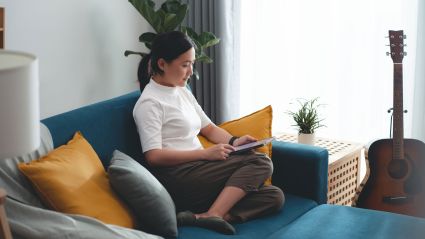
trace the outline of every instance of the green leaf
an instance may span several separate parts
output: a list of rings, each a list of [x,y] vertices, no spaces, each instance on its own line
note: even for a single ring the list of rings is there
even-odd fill
[[[171,31],[175,29],[176,28],[178,24],[176,25],[175,26],[176,18],[176,14],[171,13],[167,13],[164,19],[164,23],[163,27],[165,32]]]
[[[201,62],[211,63],[214,61],[204,53],[202,51],[202,53],[198,58],[197,56],[196,61]]]
[[[156,15],[163,21],[160,22],[164,22],[165,17],[166,19],[167,12],[163,11],[165,10],[159,9],[160,10],[156,11]]]
[[[134,54],[139,55],[143,57],[148,54],[146,53],[137,52],[133,51],[127,50],[124,52],[124,54],[127,58],[128,56]]]
[[[161,9],[168,13],[172,13],[176,14],[181,6],[182,5],[179,1],[175,0],[167,0],[161,5]]]
[[[150,0],[129,0],[133,5],[146,20],[155,30],[157,32],[161,31],[160,25],[161,27],[161,19],[156,13],[154,9],[155,4]]]
[[[182,26],[181,29],[181,31],[190,37],[195,44],[196,46],[196,55],[198,56],[202,50],[203,49],[201,43],[198,41],[199,37],[197,33],[192,29],[191,28]]]
[[[219,43],[220,41],[220,39],[218,38],[214,39],[213,39],[204,44],[203,47],[206,48],[210,47]]]
[[[220,39],[217,38],[213,33],[209,32],[202,32],[200,36],[199,37],[199,41],[205,49],[206,48],[212,46],[218,43],[219,43]]]
[[[143,17],[142,10],[142,5],[143,7],[146,3],[149,8],[154,9],[155,7],[155,3],[151,0],[129,0],[130,3],[135,7],[138,12],[142,14]]]
[[[200,44],[199,40],[199,36],[192,28],[188,27],[182,27],[183,31],[193,40],[195,40],[199,42]]]
[[[165,31],[171,31],[176,29],[181,24],[185,17],[188,11],[188,7],[186,4],[182,4],[175,14],[173,12],[173,17],[169,19],[166,20],[168,21],[164,24],[164,28],[168,30]]]
[[[150,32],[147,32],[143,33],[143,34],[139,36],[139,41],[145,43],[152,43],[155,38],[158,35],[155,33]]]

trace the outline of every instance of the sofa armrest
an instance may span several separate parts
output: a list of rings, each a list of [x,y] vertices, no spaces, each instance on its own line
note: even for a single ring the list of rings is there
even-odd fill
[[[314,200],[319,204],[323,204],[327,202],[328,161],[328,151],[323,148],[313,146],[277,141],[273,141],[272,146],[272,159],[274,166],[274,171],[272,177],[272,184],[279,187],[285,192],[299,196],[305,197]]]

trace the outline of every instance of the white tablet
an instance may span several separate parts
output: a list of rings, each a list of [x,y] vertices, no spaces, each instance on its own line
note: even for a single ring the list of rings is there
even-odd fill
[[[230,155],[237,154],[239,154],[256,148],[261,147],[270,143],[275,139],[275,137],[272,137],[268,138],[260,140],[242,145],[234,147],[235,149],[235,151],[231,152]]]

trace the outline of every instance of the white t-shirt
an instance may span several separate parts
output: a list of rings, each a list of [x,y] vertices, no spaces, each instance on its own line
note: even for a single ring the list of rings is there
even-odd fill
[[[154,149],[193,150],[203,148],[197,136],[202,128],[206,127],[211,121],[202,109],[191,92],[185,87],[169,87],[161,85],[151,79],[149,83],[144,89],[133,110],[133,115],[139,134],[143,151],[144,152]]]

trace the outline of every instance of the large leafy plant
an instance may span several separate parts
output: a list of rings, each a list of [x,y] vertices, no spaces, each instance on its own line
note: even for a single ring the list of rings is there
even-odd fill
[[[296,124],[291,126],[297,127],[298,133],[309,134],[313,134],[315,131],[317,129],[324,126],[324,125],[320,123],[324,120],[319,118],[317,109],[322,105],[317,104],[318,98],[313,99],[309,100],[301,99],[303,100],[298,100],[299,108],[297,111],[288,111],[287,113],[292,117]]]
[[[192,28],[186,26],[182,26],[182,22],[189,10],[187,4],[183,4],[177,0],[167,0],[161,5],[159,9],[155,10],[155,3],[151,0],[129,0],[129,1],[152,27],[155,32],[148,32],[142,33],[139,37],[139,41],[145,44],[148,49],[151,49],[152,43],[156,36],[158,34],[170,31],[177,30],[184,32],[192,39],[196,46],[195,53],[196,60],[200,62],[210,63],[214,61],[203,51],[207,48],[219,43],[220,39],[210,32],[203,32],[199,34],[195,32]],[[131,54],[137,54],[145,57],[146,53],[127,50],[123,53],[127,56]],[[196,78],[199,79],[198,73],[194,71]]]

